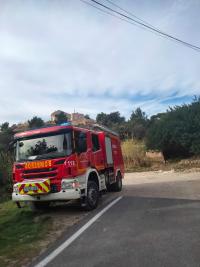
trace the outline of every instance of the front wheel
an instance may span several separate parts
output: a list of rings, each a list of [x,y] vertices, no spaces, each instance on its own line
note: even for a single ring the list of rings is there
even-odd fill
[[[87,195],[84,200],[84,202],[82,206],[84,209],[88,211],[91,210],[95,209],[98,205],[99,199],[99,190],[97,184],[93,181],[88,181],[87,190]]]
[[[29,205],[32,211],[36,212],[39,211],[43,211],[49,208],[50,204],[50,202],[46,201],[47,202],[41,201],[37,201],[39,202],[29,202]]]

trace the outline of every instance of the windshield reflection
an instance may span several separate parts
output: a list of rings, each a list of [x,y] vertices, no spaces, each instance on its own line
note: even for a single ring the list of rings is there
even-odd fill
[[[40,159],[56,158],[58,157],[69,156],[72,152],[72,136],[71,132],[67,132],[69,133],[61,134],[57,134],[55,135],[30,139],[22,140],[17,141],[16,160],[17,161],[28,161]]]

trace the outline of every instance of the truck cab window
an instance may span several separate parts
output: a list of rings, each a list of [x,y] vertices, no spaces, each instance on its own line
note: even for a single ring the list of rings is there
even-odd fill
[[[86,133],[80,131],[76,131],[74,132],[75,144],[75,149],[77,153],[82,153],[87,151],[87,144]]]
[[[94,152],[99,150],[100,148],[99,142],[98,135],[94,134],[92,134],[92,149]]]
[[[23,162],[21,161],[31,160],[50,159],[68,156],[71,155],[72,151],[72,135],[71,131],[68,132],[64,134],[60,133],[55,133],[51,135],[46,135],[38,137],[30,138],[25,138],[17,141],[16,146],[16,161]]]

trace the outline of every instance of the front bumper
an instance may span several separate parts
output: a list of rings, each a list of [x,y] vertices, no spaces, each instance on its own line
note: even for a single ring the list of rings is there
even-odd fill
[[[13,192],[12,195],[12,199],[14,202],[33,201],[58,201],[71,200],[80,199],[81,195],[81,193],[80,189],[69,189],[65,190],[61,190],[61,191],[57,193],[53,193],[37,195],[23,195]]]

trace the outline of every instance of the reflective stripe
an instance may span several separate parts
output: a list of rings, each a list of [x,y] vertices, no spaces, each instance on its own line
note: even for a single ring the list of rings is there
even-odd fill
[[[40,180],[32,181],[34,180],[28,181],[27,180],[25,181],[17,184],[19,190],[19,194],[26,194],[30,195],[39,194],[45,194],[50,192],[50,180],[48,179],[42,179],[44,180]]]

